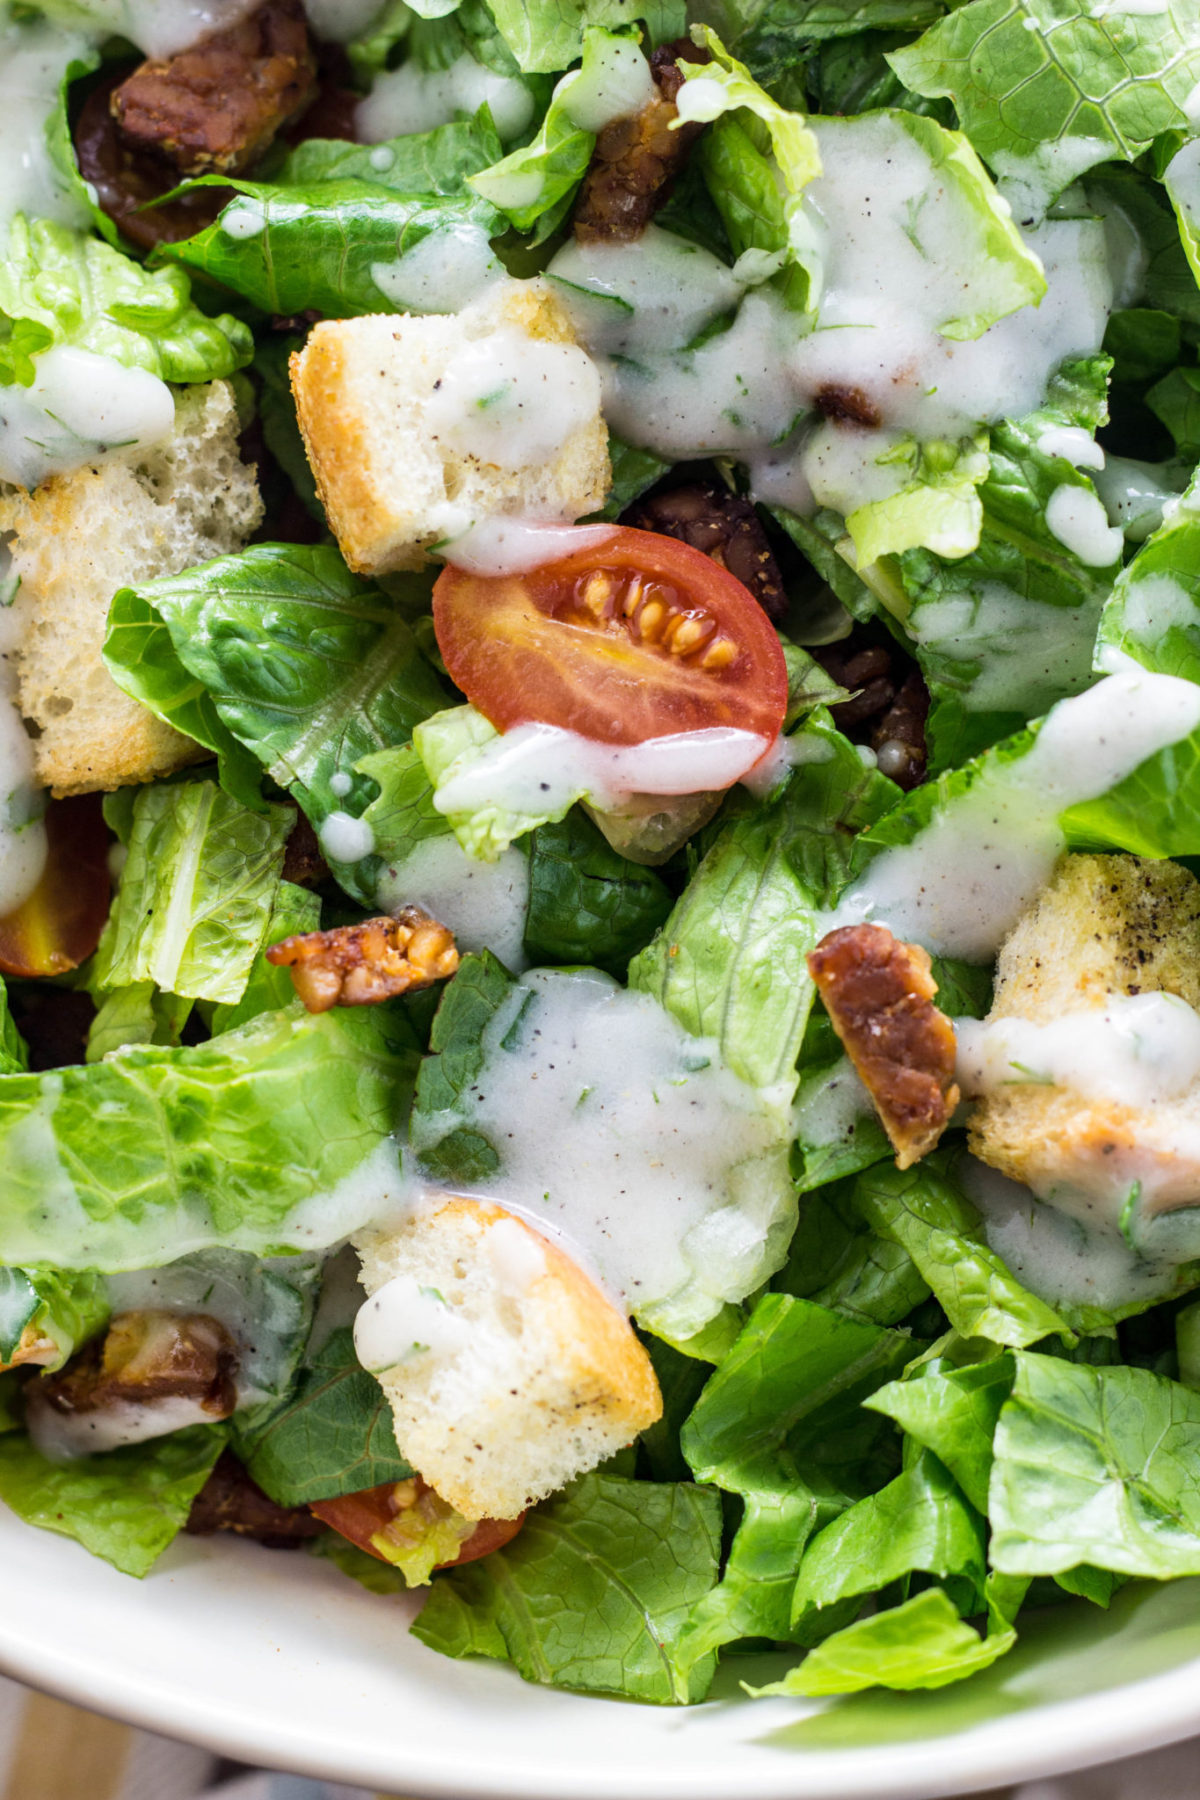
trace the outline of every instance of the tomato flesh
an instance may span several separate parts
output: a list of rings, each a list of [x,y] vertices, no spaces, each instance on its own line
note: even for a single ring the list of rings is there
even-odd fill
[[[25,977],[57,975],[74,968],[93,952],[108,914],[111,888],[107,859],[109,840],[99,793],[51,801],[45,816],[47,859],[37,887],[23,904],[0,919],[0,972]]]
[[[373,1544],[372,1539],[389,1525],[404,1507],[397,1502],[397,1486],[403,1494],[412,1489],[413,1502],[428,1489],[418,1476],[414,1482],[392,1483],[311,1504],[313,1514],[365,1552],[382,1561],[388,1560]],[[525,1513],[510,1520],[483,1519],[464,1541],[457,1557],[436,1566],[450,1567],[476,1560],[503,1546],[515,1537],[524,1523]]]
[[[449,674],[475,707],[500,731],[538,721],[608,745],[631,746],[657,736],[730,727],[773,741],[783,724],[787,701],[787,673],[779,638],[747,587],[701,552],[662,534],[617,527],[605,543],[590,543],[542,567],[517,575],[481,576],[448,564],[434,587],[433,608],[437,641]]]

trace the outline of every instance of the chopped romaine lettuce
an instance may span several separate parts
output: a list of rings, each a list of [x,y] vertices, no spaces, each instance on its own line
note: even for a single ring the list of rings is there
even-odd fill
[[[677,1654],[677,1641],[689,1611],[712,1587],[717,1577],[722,1519],[717,1494],[685,1483],[656,1484],[597,1474],[584,1477],[559,1497],[533,1510],[515,1540],[486,1558],[440,1576],[413,1630],[420,1641],[453,1657],[481,1655],[510,1659],[526,1679],[664,1704],[703,1698],[712,1678],[714,1660],[710,1655],[683,1669]]]
[[[60,343],[106,356],[127,367],[143,368],[164,380],[177,383],[200,382],[231,374],[251,361],[254,346],[248,326],[228,314],[209,317],[192,303],[189,280],[181,269],[163,268],[148,270],[115,248],[47,219],[29,221],[19,214],[10,224],[0,269],[0,311],[13,321],[25,321],[26,348],[40,350]],[[23,363],[14,370],[17,380],[32,379],[32,364]],[[30,324],[46,333],[37,345],[29,343]]]
[[[262,948],[280,880],[286,841],[295,819],[294,809],[276,804],[260,812],[250,811],[209,780],[142,787],[136,796],[119,891],[91,972],[92,985],[110,990],[148,981],[174,995],[234,1004],[242,997],[257,953]]]

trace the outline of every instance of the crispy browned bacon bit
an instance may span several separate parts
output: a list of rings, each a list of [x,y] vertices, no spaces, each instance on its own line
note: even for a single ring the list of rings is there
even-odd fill
[[[194,175],[214,171],[234,174],[256,161],[282,128],[312,102],[316,89],[316,65],[300,0],[268,0],[238,23],[215,33],[169,59],[148,59],[114,90],[110,104],[122,138],[129,147],[167,159],[181,174]]]
[[[191,236],[210,224],[232,196],[230,189],[197,188],[164,205],[150,205],[178,184],[179,171],[158,157],[131,148],[121,138],[110,105],[113,92],[126,76],[118,71],[94,88],[83,105],[74,130],[74,139],[81,175],[93,186],[99,206],[131,241],[146,250]]]
[[[780,570],[752,502],[714,482],[695,482],[638,500],[622,517],[623,524],[671,536],[704,553],[744,583],[773,622],[783,619],[787,603]]]
[[[838,1035],[872,1099],[902,1169],[911,1166],[935,1146],[958,1104],[959,1090],[954,1081],[956,1046],[952,1022],[931,1003],[937,991],[925,949],[898,941],[885,927],[865,924],[831,930],[807,957],[808,967]]]
[[[381,916],[356,925],[294,936],[269,948],[265,953],[272,964],[290,967],[295,990],[310,1013],[322,1012],[336,1005],[366,1005],[425,986],[454,973],[460,960],[450,931],[415,907],[405,908],[397,917]]]
[[[193,1504],[184,1530],[193,1536],[228,1532],[251,1538],[271,1548],[291,1548],[324,1532],[326,1528],[308,1507],[282,1507],[268,1497],[257,1485],[231,1451],[224,1450]]]
[[[40,1406],[67,1418],[103,1412],[115,1407],[151,1407],[168,1402],[191,1401],[214,1420],[230,1416],[236,1403],[237,1350],[223,1324],[207,1316],[148,1309],[114,1315],[104,1336],[91,1341],[57,1374],[37,1379],[26,1391],[27,1406]]]
[[[573,219],[574,235],[579,242],[630,241],[639,237],[670,193],[672,184],[687,162],[693,144],[703,127],[695,122],[671,128],[678,115],[675,99],[683,79],[677,65],[679,60],[702,63],[711,60],[709,52],[685,39],[659,48],[651,57],[651,71],[660,94],[637,114],[609,123],[597,136],[593,157],[577,197]]]

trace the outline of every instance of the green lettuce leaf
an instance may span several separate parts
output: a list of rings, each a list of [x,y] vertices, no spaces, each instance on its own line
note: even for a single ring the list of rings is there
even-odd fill
[[[916,547],[875,573],[875,592],[913,640],[933,699],[928,728],[933,768],[941,770],[1018,730],[1059,700],[1092,684],[1092,650],[1100,614],[1115,571],[1086,565],[1053,534],[1046,521],[1046,504],[1061,485],[1091,491],[1089,479],[1056,452],[1056,432],[1091,433],[1106,420],[1107,357],[1063,364],[1053,377],[1044,407],[1020,421],[1002,421],[991,429],[988,476],[978,491],[983,521],[977,546],[969,556],[950,560]]]
[[[458,777],[486,766],[501,744],[502,736],[476,708],[465,705],[440,711],[413,727],[412,739],[432,787],[435,805],[437,794]],[[442,813],[466,853],[480,861],[495,861],[512,842],[540,826],[561,820],[575,803],[588,795],[585,786],[568,794],[557,793],[546,812],[517,812],[499,801],[485,803],[473,811]]]
[[[309,138],[292,149],[274,174],[275,186],[310,188],[318,183],[347,180],[365,182],[404,195],[459,197],[466,179],[492,166],[502,155],[502,145],[486,108],[472,119],[454,121],[423,132],[411,133],[374,143],[360,144],[338,139]]]
[[[786,304],[801,312],[813,304],[820,282],[820,256],[811,221],[803,208],[803,189],[821,170],[821,154],[816,137],[800,114],[780,105],[724,47],[715,33],[705,28],[705,39],[713,60],[706,64],[681,63],[687,81],[677,100],[682,118],[717,123],[702,139],[698,164],[736,255],[754,251],[786,270],[778,283]]]
[[[260,761],[225,726],[204,683],[196,678],[179,659],[166,624],[153,605],[132,588],[121,588],[111,602],[103,652],[105,665],[117,686],[165,722],[215,752],[222,787],[245,805],[260,808],[262,775]]]
[[[514,228],[528,233],[538,227],[532,243],[540,244],[556,229],[589,165],[595,144],[595,133],[575,123],[579,103],[612,79],[610,68],[614,47],[624,45],[638,55],[633,41],[591,25],[584,32],[580,68],[563,77],[556,86],[538,132],[530,142],[469,179],[468,186],[502,213]]]
[[[213,224],[187,240],[162,246],[159,254],[233,291],[268,313],[287,316],[314,310],[337,318],[397,310],[454,310],[453,306],[422,304],[422,292],[432,260],[441,267],[460,259],[477,272],[498,268],[487,242],[504,225],[500,214],[479,196],[401,195],[378,182],[355,179],[317,181],[303,187],[241,181],[208,177],[218,186],[236,188],[238,193]]]
[[[142,1578],[185,1525],[193,1501],[207,1479],[225,1443],[225,1429],[215,1426],[195,1426],[144,1443],[65,1463],[53,1463],[41,1456],[23,1434],[8,1433],[0,1441],[0,1498],[26,1523],[70,1537],[126,1574]]]
[[[657,1704],[679,1704],[703,1698],[711,1679],[715,1659],[703,1658],[686,1671],[679,1666],[675,1643],[688,1612],[716,1582],[722,1516],[717,1493],[683,1483],[655,1484],[593,1473],[530,1513],[521,1532],[510,1544],[479,1561],[440,1575],[412,1631],[423,1643],[450,1656],[483,1655],[511,1660],[525,1679],[580,1690],[615,1694]]]
[[[1060,1315],[1014,1280],[1000,1258],[987,1245],[976,1213],[937,1158],[926,1158],[921,1164],[902,1173],[893,1166],[877,1165],[856,1177],[853,1204],[878,1233],[903,1246],[945,1310],[953,1326],[963,1337],[983,1337],[999,1345],[1022,1347],[1056,1332],[1069,1340],[1074,1336]]]
[[[935,1456],[923,1449],[889,1484],[859,1501],[823,1529],[805,1548],[793,1600],[792,1627],[810,1640],[827,1635],[826,1618],[840,1628],[847,1605],[917,1571],[957,1581],[967,1609],[975,1610],[984,1588],[986,1566],[983,1520],[968,1504],[950,1474]]]
[[[1196,279],[1200,284],[1200,146],[1193,138],[1177,152],[1164,172],[1163,183],[1177,214],[1181,241],[1189,264]]]
[[[92,1270],[66,1272],[44,1265],[22,1269],[0,1268],[0,1363],[11,1358],[27,1326],[55,1344],[55,1356],[39,1364],[44,1369],[58,1369],[68,1360],[75,1348],[98,1331],[108,1316],[109,1307],[101,1278]]]
[[[430,1175],[451,1185],[483,1180],[497,1171],[501,1163],[496,1149],[482,1133],[465,1123],[455,1123],[464,1111],[471,1088],[476,1084],[485,1061],[484,1031],[507,1001],[514,980],[488,950],[481,955],[464,958],[453,981],[446,986],[433,1022],[428,1055],[422,1062],[417,1077],[409,1141]]]
[[[418,1057],[404,1010],[393,1005],[307,1016],[297,1004],[195,1047],[173,1050],[139,1045],[103,1062],[41,1074],[0,1076],[0,1144],[7,1173],[6,1200],[0,1220],[0,1259],[9,1264],[48,1262],[60,1267],[145,1268],[211,1244],[269,1254],[290,1243],[307,1249],[343,1236],[367,1213],[394,1165],[389,1135],[403,1117]],[[356,1172],[359,1178],[316,1214],[303,1203],[329,1195]]]
[[[262,947],[255,955],[245,987],[239,1000],[234,1003],[219,1003],[213,1007],[210,1022],[214,1036],[246,1023],[264,1013],[279,1010],[290,1005],[296,996],[289,969],[274,965],[267,961],[264,949],[291,936],[305,934],[319,929],[321,921],[321,902],[316,894],[293,883],[281,880],[275,892]]]
[[[755,1695],[801,1695],[815,1697],[857,1692],[875,1685],[902,1691],[937,1688],[967,1677],[990,1665],[1013,1646],[1017,1634],[1010,1628],[991,1631],[983,1641],[961,1618],[944,1588],[932,1587],[895,1606],[848,1625],[814,1648],[801,1663],[779,1682],[747,1690]]]
[[[45,219],[29,221],[19,214],[9,225],[4,257],[0,265],[0,311],[13,320],[29,320],[49,334],[41,347],[62,343],[108,357],[128,367],[140,367],[171,383],[201,382],[229,375],[252,360],[253,344],[248,326],[230,315],[206,316],[191,301],[189,280],[179,268],[147,269],[112,246]]]
[[[336,548],[263,544],[133,590],[123,590],[115,600],[105,659],[119,684],[125,658],[142,654],[136,639],[121,636],[122,621],[134,615],[139,601],[163,620],[180,665],[205,688],[221,726],[256,756],[273,780],[290,790],[318,829],[331,812],[353,805],[355,764],[369,753],[409,738],[414,724],[444,702],[440,682],[420,654],[401,608],[378,587],[351,575]],[[352,778],[351,793],[340,793],[330,784],[335,776]],[[153,694],[145,694],[152,710],[160,711]],[[363,783],[359,806],[371,790]]]
[[[1200,50],[1189,0],[1165,0],[1160,12],[1135,14],[1123,9],[1100,11],[1087,0],[971,0],[934,25],[916,43],[891,53],[888,60],[907,86],[924,95],[952,97],[962,125],[980,155],[1001,173],[1027,173],[1048,200],[1084,171],[1108,160],[1134,161],[1161,133],[1191,128],[1186,105],[1200,78]]]
[[[1126,1574],[1163,1579],[1200,1572],[1200,1395],[1165,1377],[1132,1366],[1092,1367],[1026,1352],[1017,1355],[1013,1394],[1000,1413],[990,1494],[993,1564],[1013,1575],[1051,1574],[1089,1564]]]
[[[653,43],[677,38],[686,31],[686,13],[681,0],[640,0],[632,11],[625,0],[492,0],[490,10],[497,28],[520,69],[527,72],[556,73],[567,68],[581,56],[588,27],[618,28],[644,19]]]
[[[1200,482],[1194,482],[1168,521],[1154,533],[1117,577],[1103,611],[1096,647],[1097,667],[1108,670],[1119,668],[1129,659],[1158,672],[1200,681]]]
[[[245,1425],[234,1419],[233,1446],[255,1481],[281,1506],[298,1506],[406,1479],[413,1471],[397,1448],[390,1406],[377,1380],[360,1366],[354,1351],[352,1331],[348,1326],[335,1331],[307,1363],[294,1392],[282,1407]]]
[[[92,971],[93,985],[110,989],[148,981],[175,995],[236,1004],[244,992],[254,960],[263,945],[279,883],[287,838],[296,819],[293,808],[276,804],[261,812],[250,811],[209,780],[143,786],[134,800],[132,828],[120,886]]]
[[[886,811],[898,795],[894,785],[864,762],[820,708],[793,739],[801,765],[778,796],[724,827],[657,938],[630,966],[630,985],[654,996],[693,1034],[716,1036],[726,1063],[742,1078],[766,1089],[792,1081],[814,993],[804,957],[818,936],[818,916],[872,855],[855,834]]]
[[[997,1419],[1012,1387],[1014,1372],[1011,1356],[1004,1354],[957,1368],[939,1361],[922,1365],[915,1379],[901,1380],[880,1388],[862,1404],[893,1419],[907,1434],[943,1461],[977,1512],[986,1513]]]
[[[98,1007],[88,1029],[85,1061],[94,1064],[118,1049],[137,1044],[173,1047],[180,1045],[183,1029],[192,1011],[192,1001],[157,988],[152,980],[146,979],[98,993]]]
[[[673,905],[670,890],[655,870],[630,862],[612,850],[594,824],[576,807],[562,821],[537,828],[530,838],[530,888],[525,930],[525,948],[532,964],[588,964],[620,978],[632,956],[642,950],[663,924]]]
[[[983,505],[978,491],[989,470],[986,433],[960,442],[921,442],[907,437],[876,459],[877,465],[894,467],[901,483],[893,494],[857,507],[846,515],[846,529],[853,543],[857,565],[865,569],[882,558],[921,548],[938,555],[960,560],[978,546],[983,519]]]
[[[904,1246],[876,1232],[853,1206],[854,1182],[842,1178],[806,1195],[801,1202],[799,1220],[786,1265],[772,1281],[773,1289],[807,1299],[854,1320],[881,1326],[897,1326],[929,1297],[929,1287]],[[890,1152],[885,1138],[875,1161]]]
[[[790,1637],[792,1596],[804,1546],[811,1534],[895,1469],[894,1436],[860,1408],[867,1395],[901,1369],[914,1353],[913,1340],[783,1294],[760,1298],[744,1330],[704,1390],[681,1435],[681,1448],[697,1478],[743,1497],[745,1508],[721,1582],[695,1606],[679,1647],[685,1663],[741,1636]]]

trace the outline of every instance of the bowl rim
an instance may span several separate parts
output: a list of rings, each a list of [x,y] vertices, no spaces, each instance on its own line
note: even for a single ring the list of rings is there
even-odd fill
[[[307,1727],[303,1717],[255,1707],[252,1693],[241,1710],[167,1679],[155,1688],[115,1657],[103,1664],[10,1615],[0,1618],[0,1670],[25,1685],[156,1734],[178,1739],[255,1766],[429,1800],[938,1800],[1081,1770],[1179,1742],[1200,1731],[1200,1657],[1099,1693],[1087,1693],[995,1718],[964,1731],[856,1747],[806,1750],[803,1758],[780,1758],[777,1770],[759,1761],[735,1790],[727,1766],[707,1775],[689,1758],[677,1771],[657,1765],[646,1772],[565,1763],[560,1753],[498,1763],[476,1744],[460,1741],[435,1754],[413,1746],[400,1730],[386,1754],[377,1741],[355,1748]],[[681,1720],[729,1702],[711,1701],[689,1710],[661,1709],[663,1716]],[[777,1724],[794,1718],[787,1700],[765,1700],[755,1705],[774,1709]],[[629,1703],[592,1696],[597,1704],[621,1707]]]

